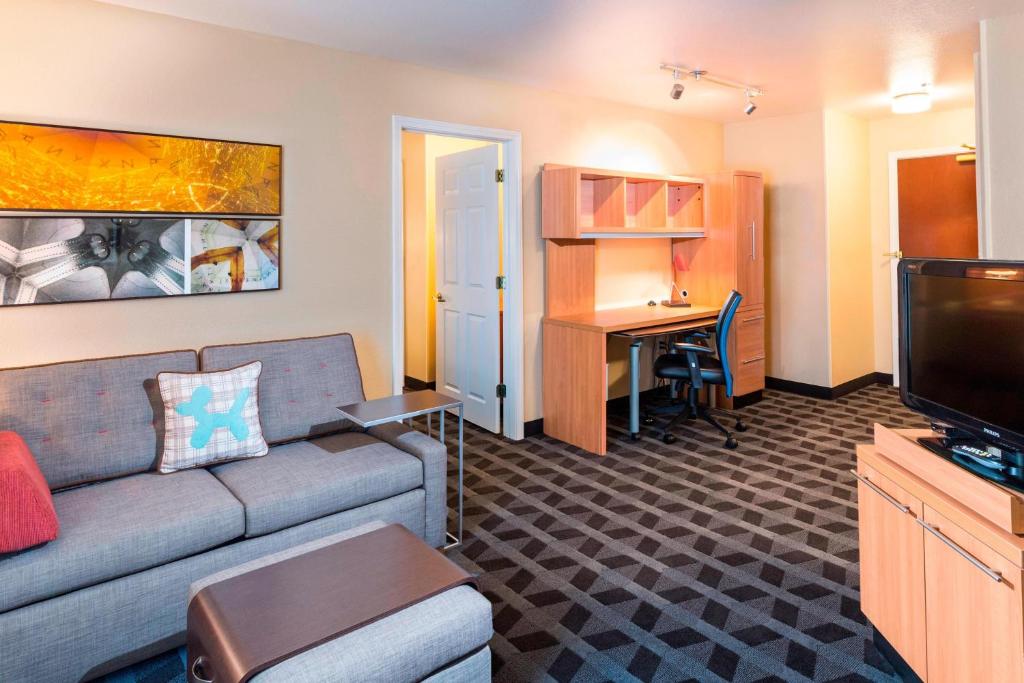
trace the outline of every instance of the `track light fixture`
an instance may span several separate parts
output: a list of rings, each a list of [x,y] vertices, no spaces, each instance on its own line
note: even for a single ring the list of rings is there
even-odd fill
[[[670,92],[670,97],[674,100],[680,99],[686,87],[680,82],[681,74],[679,70],[673,70],[673,77],[675,81]]]
[[[670,92],[670,97],[675,100],[679,100],[685,89],[684,85],[679,81],[687,77],[692,78],[696,81],[704,80],[725,87],[741,90],[745,93],[746,101],[743,110],[745,114],[750,115],[758,108],[752,99],[764,95],[764,91],[759,87],[716,76],[704,70],[698,69],[690,69],[679,65],[661,64],[659,69],[671,72],[675,81]]]
[[[757,109],[757,105],[752,101],[752,95],[750,91],[746,91],[746,104],[743,110],[746,115],[750,115]]]

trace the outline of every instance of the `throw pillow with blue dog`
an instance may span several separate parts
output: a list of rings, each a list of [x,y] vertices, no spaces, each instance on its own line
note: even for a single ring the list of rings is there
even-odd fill
[[[218,462],[265,455],[269,450],[262,433],[258,409],[258,382],[263,363],[256,361],[230,370],[199,373],[160,373],[157,378],[164,409],[165,425],[164,445],[159,471],[165,473],[209,465]]]

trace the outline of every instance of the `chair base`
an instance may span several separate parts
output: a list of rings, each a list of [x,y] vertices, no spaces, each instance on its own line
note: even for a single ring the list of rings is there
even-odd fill
[[[700,418],[726,436],[724,446],[729,449],[736,449],[739,444],[732,432],[718,421],[712,412],[712,408],[708,405],[697,403],[697,391],[690,386],[687,392],[687,402],[680,404],[672,404],[647,410],[643,419],[644,424],[654,424],[654,415],[677,413],[663,426],[659,438],[666,444],[674,443],[678,438],[671,431],[678,426],[680,421]],[[734,431],[745,432],[747,427],[740,418],[735,417]],[[691,437],[696,437],[696,433],[691,430],[687,430]]]

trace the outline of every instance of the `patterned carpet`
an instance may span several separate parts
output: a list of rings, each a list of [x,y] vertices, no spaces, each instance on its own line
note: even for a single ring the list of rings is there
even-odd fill
[[[681,435],[676,443],[666,446],[652,436],[628,442],[625,416],[610,416],[609,455],[601,459],[544,436],[516,443],[470,428],[466,435],[467,540],[455,559],[480,575],[485,593],[494,605],[494,673],[496,681],[892,681],[891,669],[871,644],[871,632],[859,610],[855,492],[850,473],[856,443],[869,441],[874,421],[893,426],[922,426],[924,421],[904,408],[892,387],[873,386],[832,402],[767,391],[765,400],[741,411],[749,427],[736,451],[725,450],[718,435],[698,424],[698,440]],[[180,650],[146,662],[107,678],[118,683],[184,681]]]

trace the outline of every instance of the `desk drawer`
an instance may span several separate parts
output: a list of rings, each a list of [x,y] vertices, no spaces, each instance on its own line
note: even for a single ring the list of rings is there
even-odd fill
[[[765,346],[765,314],[763,305],[738,309],[734,322],[731,365],[734,376],[734,395],[742,395],[765,388],[766,359]]]

